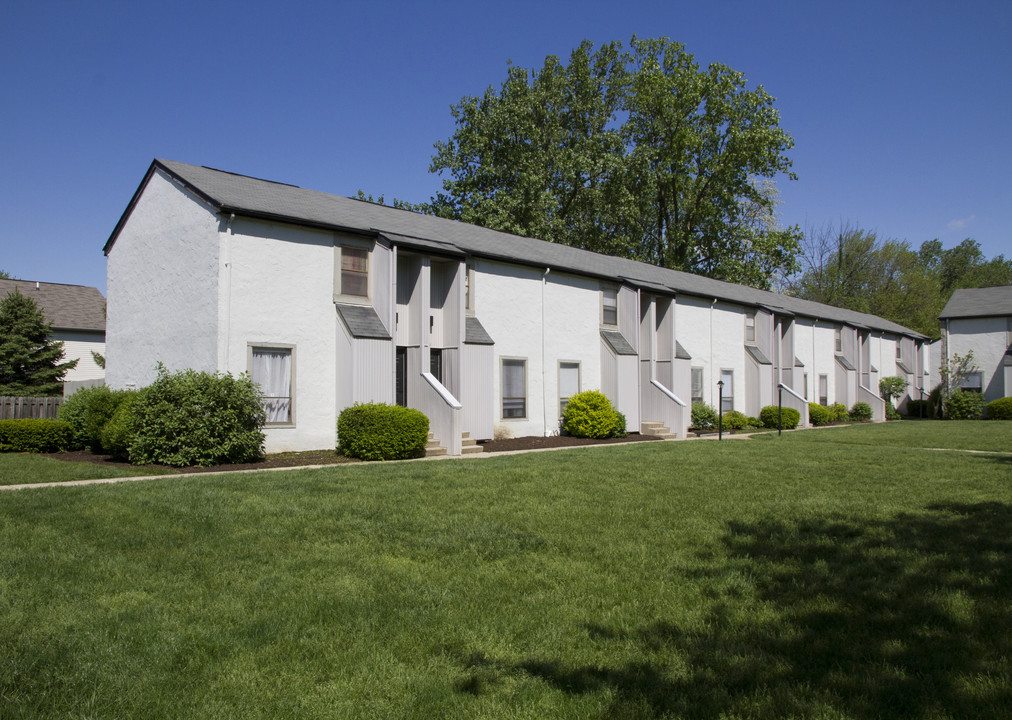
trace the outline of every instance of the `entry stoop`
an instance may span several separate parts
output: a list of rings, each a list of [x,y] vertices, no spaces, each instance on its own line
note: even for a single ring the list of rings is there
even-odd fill
[[[428,432],[428,441],[425,450],[425,457],[429,457],[442,456],[447,454],[447,449],[440,444],[439,441],[435,440],[432,432]]]
[[[654,421],[643,421],[641,424],[641,434],[647,436],[652,436],[667,440],[677,438],[677,434],[672,432],[660,422]]]
[[[471,435],[467,430],[462,433],[462,449],[461,451],[463,455],[469,454],[482,453],[483,451],[483,447],[477,445],[477,441],[469,436]]]

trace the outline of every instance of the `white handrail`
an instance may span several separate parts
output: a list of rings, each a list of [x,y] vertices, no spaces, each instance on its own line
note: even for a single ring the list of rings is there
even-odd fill
[[[679,398],[670,390],[656,380],[651,380],[651,384],[658,389],[670,399],[682,407],[687,407],[686,403]]]
[[[462,408],[462,405],[442,383],[429,372],[423,372],[422,376],[428,383],[440,396],[449,407],[456,409]]]
[[[783,383],[779,383],[778,386],[781,389],[785,390],[792,395],[804,403],[808,403],[808,400],[804,397],[800,395],[791,388]]]

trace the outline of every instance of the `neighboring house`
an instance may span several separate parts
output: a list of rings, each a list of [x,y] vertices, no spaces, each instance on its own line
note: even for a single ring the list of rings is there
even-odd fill
[[[964,389],[982,392],[988,402],[1003,397],[1012,396],[1012,285],[974,289],[960,289],[955,291],[939,316],[941,327],[941,363],[946,363],[956,355],[963,357],[972,351],[973,361],[979,369],[963,382]]]
[[[83,385],[100,383],[105,376],[105,370],[96,363],[92,351],[103,356],[105,352],[106,302],[100,291],[94,287],[8,279],[0,279],[0,297],[5,297],[16,289],[23,295],[34,300],[44,314],[52,329],[51,338],[64,343],[64,361],[78,360],[77,365],[64,376],[65,392]]]
[[[913,385],[923,385],[925,337],[882,318],[498,231],[197,166],[154,160],[105,246],[108,272],[108,384],[116,388],[145,386],[154,379],[158,361],[170,368],[249,373],[264,389],[268,404],[267,447],[271,451],[333,447],[337,413],[354,402],[395,402],[424,411],[435,436],[453,455],[461,452],[463,432],[476,439],[557,433],[564,404],[578,391],[600,388],[626,417],[629,430],[645,430],[656,422],[683,437],[689,425],[692,400],[718,405],[718,381],[723,381],[723,407],[756,416],[763,405],[777,404],[780,386],[784,404],[798,409],[807,425],[807,402],[869,402],[877,419],[884,419],[884,404],[877,391],[879,377],[904,372]]]

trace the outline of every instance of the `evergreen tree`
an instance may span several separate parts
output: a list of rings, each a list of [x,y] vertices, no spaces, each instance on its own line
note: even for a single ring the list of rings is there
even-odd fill
[[[35,301],[16,290],[0,302],[0,396],[55,396],[62,393],[62,379],[67,371],[76,367],[77,360],[61,363],[63,356],[63,343],[49,339],[51,328]]]

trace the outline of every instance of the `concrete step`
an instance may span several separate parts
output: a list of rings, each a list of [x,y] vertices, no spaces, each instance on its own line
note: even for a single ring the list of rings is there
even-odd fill
[[[473,445],[467,445],[463,446],[461,451],[463,455],[470,454],[474,454],[483,453],[483,448],[475,444]]]
[[[641,434],[647,436],[658,437],[665,440],[677,438],[677,433],[672,432],[660,422],[654,421],[643,421],[641,424]]]

